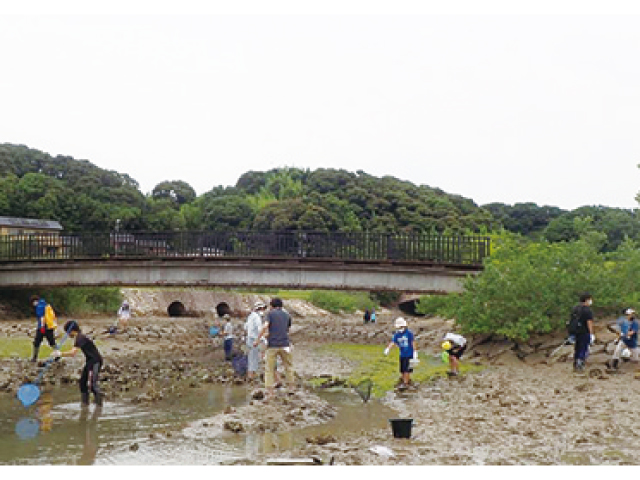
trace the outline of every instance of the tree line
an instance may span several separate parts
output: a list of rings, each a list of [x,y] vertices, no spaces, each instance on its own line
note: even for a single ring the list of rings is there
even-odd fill
[[[141,192],[138,182],[126,174],[100,168],[88,161],[60,155],[54,156],[22,145],[0,144],[0,215],[58,220],[66,232],[114,230],[117,220],[123,231],[230,230],[277,231],[298,230],[333,231],[411,232],[453,234],[486,234],[504,229],[533,239],[557,242],[577,240],[580,234],[580,222],[589,221],[594,229],[607,235],[602,251],[615,251],[625,239],[640,240],[640,225],[636,211],[600,206],[587,206],[571,211],[531,203],[478,205],[471,199],[447,193],[437,188],[401,180],[391,176],[375,177],[362,171],[352,172],[340,169],[321,169],[277,168],[262,172],[250,171],[241,175],[234,186],[215,186],[200,196],[188,183],[180,180],[168,180],[156,185],[150,193]]]

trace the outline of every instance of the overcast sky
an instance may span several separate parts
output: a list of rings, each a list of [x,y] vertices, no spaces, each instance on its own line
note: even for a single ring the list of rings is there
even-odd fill
[[[55,155],[67,155],[132,176],[146,194],[162,180],[186,180],[200,195],[218,185],[234,185],[241,173],[278,167],[339,168],[380,176],[389,175],[471,198],[478,204],[531,202],[571,209],[587,204],[636,209],[640,182],[640,18],[636,15],[221,15],[4,15],[0,16],[0,143],[22,144]]]

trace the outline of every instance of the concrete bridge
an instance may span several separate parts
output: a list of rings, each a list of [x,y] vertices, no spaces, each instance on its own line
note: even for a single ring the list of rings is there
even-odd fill
[[[481,271],[484,258],[490,253],[490,239],[486,237],[357,232],[205,232],[133,233],[93,233],[60,235],[0,236],[0,288],[76,286],[198,286],[300,289],[370,290],[422,293],[461,292],[463,278]]]
[[[480,270],[477,266],[454,265],[414,264],[403,262],[344,261],[301,259],[265,259],[259,260],[216,258],[170,259],[120,259],[19,262],[0,264],[0,288],[22,288],[76,286],[185,286],[274,288],[289,289],[315,289],[412,292],[417,293],[438,293],[461,292],[462,280]]]

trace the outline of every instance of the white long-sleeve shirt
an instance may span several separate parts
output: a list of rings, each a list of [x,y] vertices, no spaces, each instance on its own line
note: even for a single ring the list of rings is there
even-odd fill
[[[262,317],[256,312],[252,312],[248,317],[245,325],[245,329],[247,333],[247,341],[253,342],[257,339],[263,325],[262,321]]]

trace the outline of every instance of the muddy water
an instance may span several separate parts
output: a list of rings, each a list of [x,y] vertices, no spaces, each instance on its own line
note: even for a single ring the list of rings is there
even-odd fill
[[[218,412],[229,406],[238,406],[247,402],[246,389],[220,386],[213,387],[190,392],[178,398],[170,398],[151,405],[136,405],[125,402],[107,402],[102,409],[96,409],[93,405],[87,409],[81,409],[79,402],[79,393],[72,389],[56,389],[44,393],[37,405],[27,409],[16,399],[7,395],[0,396],[0,464],[80,464],[109,463],[113,453],[124,449],[129,450],[135,444],[141,445],[155,437],[162,436],[165,431],[170,432],[180,428],[182,424],[212,413]]]
[[[213,385],[205,389],[193,390],[178,398],[170,398],[151,405],[137,405],[125,402],[107,402],[102,409],[80,407],[77,392],[66,389],[55,389],[44,393],[37,405],[26,409],[16,399],[9,396],[0,396],[0,464],[11,465],[21,464],[34,465],[55,464],[72,465],[193,465],[241,463],[264,463],[264,459],[273,456],[286,456],[285,452],[304,445],[307,437],[321,435],[340,435],[365,429],[385,428],[393,413],[389,408],[377,402],[363,403],[357,395],[350,392],[323,393],[324,398],[338,408],[338,415],[328,423],[279,433],[237,434],[226,432],[214,437],[183,435],[184,428],[227,408],[245,405],[249,400],[246,387]]]

